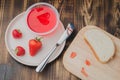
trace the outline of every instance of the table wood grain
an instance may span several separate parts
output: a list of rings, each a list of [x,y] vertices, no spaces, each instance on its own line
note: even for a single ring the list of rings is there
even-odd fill
[[[69,46],[76,35],[81,28],[87,25],[95,25],[105,30],[115,36],[119,38],[120,38],[120,0],[0,0],[0,80],[81,80],[70,73],[64,68],[62,60],[63,58],[63,56],[66,50]],[[39,73],[36,73],[35,71],[35,67],[31,67],[23,65],[15,61],[9,54],[6,48],[5,44],[5,40],[4,38],[6,29],[11,20],[16,16],[27,9],[29,6],[38,2],[46,2],[51,4],[55,6],[59,12],[60,16],[60,18],[66,29],[67,24],[70,22],[72,22],[75,26],[75,30],[73,34],[68,38],[64,49],[61,54],[56,60],[51,63],[47,65],[43,72]]]

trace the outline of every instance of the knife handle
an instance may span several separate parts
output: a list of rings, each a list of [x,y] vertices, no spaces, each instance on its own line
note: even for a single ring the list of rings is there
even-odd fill
[[[71,23],[69,23],[65,31],[58,41],[57,44],[58,45],[62,44],[66,39],[70,36],[74,29],[74,25]]]

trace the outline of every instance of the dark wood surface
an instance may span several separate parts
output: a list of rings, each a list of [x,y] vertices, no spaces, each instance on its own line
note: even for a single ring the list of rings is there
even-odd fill
[[[70,73],[65,69],[63,65],[62,60],[64,53],[69,46],[72,41],[78,32],[81,28],[87,25],[94,25],[98,26],[103,29],[119,38],[120,38],[120,0],[0,0],[0,80],[81,80],[79,79]],[[38,2],[47,2],[55,6],[59,12],[60,14],[60,18],[64,25],[66,27],[69,22],[70,22],[74,23],[75,27],[75,30],[71,37],[68,39],[64,49],[59,57],[54,61],[46,66],[45,70],[41,73],[36,73],[35,71],[35,67],[29,67],[21,64],[15,61],[9,54],[6,48],[4,39],[5,33],[7,26],[13,18],[19,14],[24,11],[31,5]]]

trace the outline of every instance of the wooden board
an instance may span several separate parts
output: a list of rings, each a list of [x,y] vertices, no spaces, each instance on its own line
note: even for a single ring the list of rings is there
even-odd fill
[[[79,31],[79,32],[67,50],[64,55],[63,59],[63,63],[66,69],[73,74],[80,78],[84,80],[120,80],[120,40],[117,38],[106,32],[102,30],[103,32],[107,33],[107,35],[111,37],[115,45],[115,49],[116,49],[115,55],[108,63],[104,64],[100,63],[96,58],[93,53],[93,52],[85,41],[83,37],[84,32],[90,29],[95,28],[101,30],[100,28],[93,26],[87,26],[85,27]]]

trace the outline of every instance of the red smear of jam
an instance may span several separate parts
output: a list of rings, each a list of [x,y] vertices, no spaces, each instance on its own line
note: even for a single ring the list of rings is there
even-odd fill
[[[85,70],[84,67],[82,67],[81,72],[85,77],[88,77],[88,75]]]
[[[70,58],[75,58],[77,56],[76,52],[72,52],[70,56]]]
[[[90,61],[86,59],[85,63],[88,67],[89,65],[90,67],[91,63]]]

